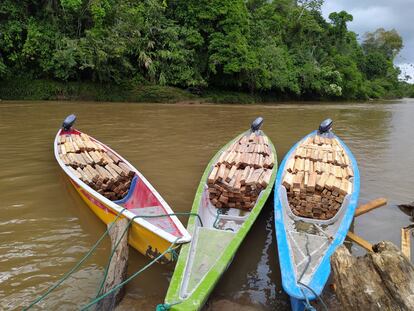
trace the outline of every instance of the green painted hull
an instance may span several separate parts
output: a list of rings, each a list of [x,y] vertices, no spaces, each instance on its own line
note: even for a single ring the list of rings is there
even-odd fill
[[[188,259],[191,248],[191,243],[197,243],[193,241],[182,246],[180,253],[170,284],[164,303],[172,305],[170,310],[199,310],[205,303],[217,283],[232,261],[238,249],[266,202],[272,190],[276,176],[277,168],[277,158],[276,151],[273,144],[269,139],[270,146],[275,156],[275,162],[269,185],[263,190],[250,214],[236,233],[232,233],[231,241],[226,241],[227,237],[224,237],[223,244],[226,244],[225,249],[220,253],[214,254],[219,257],[203,276],[198,286],[184,299],[180,297],[180,291],[185,274]],[[205,185],[212,165],[216,163],[221,152],[236,140],[246,133],[243,133],[224,146],[210,161],[200,181],[193,203],[191,212],[198,213]],[[197,229],[196,218],[192,216],[189,220],[187,227],[188,232],[193,236]],[[201,235],[198,233],[197,239],[201,239]],[[207,249],[204,253],[209,253]]]

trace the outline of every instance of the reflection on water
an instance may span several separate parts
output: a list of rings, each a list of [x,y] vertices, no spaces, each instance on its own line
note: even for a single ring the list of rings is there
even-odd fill
[[[137,167],[150,181],[176,211],[188,211],[191,207],[193,196],[205,166],[218,149],[237,134],[246,129],[256,116],[261,115],[265,118],[264,130],[276,145],[279,161],[296,141],[317,127],[321,120],[330,117],[335,121],[334,130],[351,148],[358,161],[361,177],[361,204],[380,196],[386,196],[390,202],[387,206],[360,217],[354,223],[355,232],[372,242],[386,239],[400,244],[400,227],[409,224],[409,217],[397,209],[396,204],[411,202],[413,198],[412,178],[414,171],[412,160],[414,146],[412,142],[414,111],[414,101],[403,100],[386,103],[308,104],[254,106],[196,105],[152,105],[121,103],[17,102],[0,102],[0,160],[2,164],[0,174],[0,309],[20,309],[57,280],[78,261],[104,231],[105,227],[86,206],[67,181],[53,158],[52,143],[55,134],[64,117],[72,112],[78,115],[77,126],[115,149]],[[269,202],[242,245],[233,262],[213,293],[211,301],[230,300],[242,305],[267,310],[289,310],[289,302],[281,287],[272,214],[273,205]],[[88,302],[94,295],[109,252],[110,243],[106,240],[93,257],[67,281],[39,306],[45,309],[73,310]],[[127,300],[122,310],[153,310],[155,305],[162,302],[167,289],[173,266],[154,266],[127,286]],[[129,274],[142,267],[148,260],[135,251],[130,251]],[[363,253],[356,245],[351,248],[357,254]]]

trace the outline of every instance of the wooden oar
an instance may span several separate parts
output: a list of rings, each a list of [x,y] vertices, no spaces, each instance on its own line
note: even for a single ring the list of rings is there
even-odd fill
[[[360,206],[356,209],[354,217],[356,217],[364,214],[374,209],[378,208],[387,204],[387,199],[383,198],[378,198]]]
[[[354,242],[368,251],[372,252],[372,244],[360,237],[352,232],[348,232],[347,235],[348,238]]]
[[[387,201],[387,199],[383,198],[378,198],[360,206],[356,209],[354,217],[356,217],[364,214],[372,210],[380,207],[386,205]],[[372,244],[357,235],[352,232],[348,232],[347,235],[348,238],[368,251],[372,252]]]

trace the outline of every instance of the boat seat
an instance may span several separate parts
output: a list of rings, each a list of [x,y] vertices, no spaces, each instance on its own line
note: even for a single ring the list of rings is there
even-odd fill
[[[176,228],[173,222],[170,218],[169,216],[165,216],[161,217],[147,218],[142,217],[144,219],[155,226],[160,228],[171,234],[175,234],[177,229]],[[138,216],[151,216],[162,215],[166,215],[166,212],[163,207],[158,205],[159,206],[150,206],[146,207],[129,209],[129,211],[133,213]]]

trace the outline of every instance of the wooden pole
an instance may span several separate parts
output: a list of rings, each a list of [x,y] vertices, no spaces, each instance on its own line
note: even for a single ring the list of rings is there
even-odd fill
[[[406,256],[408,260],[411,260],[411,232],[414,228],[414,224],[409,226],[408,226],[401,229],[401,249],[402,253]]]
[[[374,209],[378,208],[387,204],[387,199],[383,198],[378,198],[360,206],[356,209],[354,217],[356,217],[364,214]]]
[[[366,213],[367,213],[372,210],[378,208],[387,204],[387,199],[383,198],[379,198],[369,202],[358,207],[355,212],[354,217],[357,217]],[[354,242],[365,249],[370,252],[372,252],[372,245],[367,241],[352,232],[348,232],[347,237]]]
[[[121,242],[118,245],[114,253],[108,269],[108,273],[106,279],[102,292],[104,294],[117,285],[126,279],[127,275],[128,252],[129,252],[127,243],[128,233],[127,231],[122,238]],[[125,288],[123,287],[101,300],[97,305],[96,310],[105,311],[114,310],[123,298],[125,294]],[[116,244],[121,237],[123,233],[127,228],[128,224],[128,220],[124,218],[117,221],[111,228],[109,234],[111,239],[112,251]]]
[[[348,238],[357,244],[365,249],[370,252],[372,252],[372,244],[371,244],[367,241],[357,235],[352,232],[348,232],[347,235]]]
[[[345,246],[340,246],[331,257],[331,264],[336,295],[341,305],[341,310],[347,311],[362,310],[380,311],[389,310],[414,310],[414,267],[410,262],[398,249],[395,245],[389,242],[381,242],[373,246],[373,252],[369,252],[363,257],[353,257]]]

